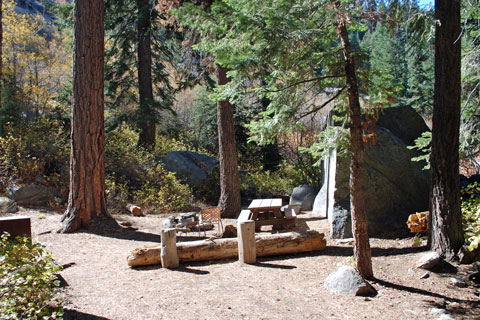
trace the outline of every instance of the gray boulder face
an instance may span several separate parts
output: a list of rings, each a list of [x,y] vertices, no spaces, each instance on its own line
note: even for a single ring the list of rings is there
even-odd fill
[[[369,236],[380,237],[396,237],[405,235],[409,233],[406,223],[409,214],[428,210],[429,188],[429,171],[422,170],[424,163],[412,162],[411,158],[420,155],[416,150],[408,150],[407,146],[413,145],[415,138],[413,132],[419,135],[428,129],[423,120],[414,110],[408,107],[386,109],[380,118],[375,128],[378,138],[377,144],[366,146],[364,162],[364,193],[365,207],[367,215]],[[350,212],[349,177],[349,157],[339,156],[334,151],[331,156],[324,161],[325,178],[324,183],[317,197],[313,213],[318,216],[327,216],[330,222],[332,238],[339,238],[352,237],[350,215],[344,212]],[[406,126],[401,127],[404,121]]]
[[[15,201],[5,197],[0,197],[0,213],[14,213],[18,211],[17,203]]]
[[[166,154],[161,160],[164,164],[166,170],[176,173],[177,178],[190,185],[195,185],[200,183],[209,178],[209,175],[218,167],[219,161],[216,159],[203,154],[201,154],[189,151],[174,151]]]
[[[344,294],[352,296],[373,296],[377,294],[377,291],[367,282],[366,282],[354,268],[350,266],[341,266],[335,271],[327,277],[324,283],[324,287],[328,290],[334,293],[340,294]]]
[[[314,201],[315,199],[315,191],[311,186],[305,185],[301,185],[299,186],[294,188],[291,195],[289,203],[292,204],[299,204],[300,206],[300,210],[305,211],[307,211],[312,210]]]
[[[11,198],[16,201],[18,205],[25,206],[43,206],[47,205],[50,201],[56,201],[56,198],[60,198],[58,192],[53,188],[41,185],[32,184],[20,188],[11,193]]]

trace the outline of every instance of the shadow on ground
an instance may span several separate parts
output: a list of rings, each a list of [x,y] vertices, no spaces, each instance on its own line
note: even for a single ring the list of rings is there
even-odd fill
[[[64,311],[64,315],[63,319],[66,320],[110,320],[110,319],[103,317],[93,315],[81,312],[77,310],[73,310],[65,309]]]

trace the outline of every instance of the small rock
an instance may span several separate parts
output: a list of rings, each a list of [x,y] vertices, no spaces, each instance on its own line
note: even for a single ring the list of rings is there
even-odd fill
[[[237,237],[237,229],[235,226],[231,225],[226,225],[224,229],[224,231],[222,235],[222,238],[233,238]]]
[[[15,201],[5,197],[0,197],[0,213],[14,213],[18,211],[18,207],[16,202]]]
[[[424,273],[420,278],[421,279],[426,279],[430,277],[430,273],[428,272]]]
[[[435,252],[429,252],[423,256],[415,263],[415,267],[425,269],[430,269],[437,265],[439,262],[441,258],[439,253]]]
[[[448,314],[443,314],[436,320],[454,320],[456,319],[452,316]]]
[[[472,281],[477,284],[480,284],[480,272],[477,272],[470,274],[468,277],[469,280]]]
[[[376,290],[367,282],[366,282],[354,268],[350,266],[342,266],[327,277],[324,283],[324,287],[330,291],[335,293],[351,295],[352,296],[372,296],[377,294]]]
[[[475,261],[477,262],[473,262],[472,265],[473,269],[479,272],[480,272],[480,261]]]
[[[413,268],[409,268],[407,273],[408,273],[409,276],[414,276],[415,274],[415,272]]]
[[[463,245],[460,249],[457,255],[460,264],[469,264],[473,262],[475,257],[475,254],[472,252],[468,250],[468,246],[467,245]]]
[[[467,283],[462,279],[458,278],[451,277],[453,278],[450,278],[450,284],[457,287],[461,288],[465,288],[467,287]]]
[[[430,314],[433,315],[437,315],[446,314],[446,310],[441,308],[433,308],[430,310]]]

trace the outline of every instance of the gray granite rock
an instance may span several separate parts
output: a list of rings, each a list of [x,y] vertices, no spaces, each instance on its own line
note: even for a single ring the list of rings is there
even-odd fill
[[[172,172],[175,172],[177,177],[188,184],[193,185],[198,184],[206,180],[213,171],[219,164],[218,160],[209,156],[189,151],[175,151],[167,153],[160,161],[164,162],[165,169]]]
[[[290,204],[299,204],[300,206],[300,210],[303,211],[307,211],[312,210],[315,197],[316,194],[314,189],[310,186],[306,185],[301,185],[299,186],[294,188],[292,192],[292,194],[290,198]]]
[[[396,237],[409,234],[406,222],[410,214],[428,210],[429,188],[429,172],[422,170],[424,163],[412,162],[411,158],[419,155],[417,151],[409,150],[408,146],[412,145],[416,137],[428,129],[423,120],[413,109],[407,107],[387,108],[374,129],[379,141],[366,147],[364,163],[364,199],[368,222],[368,231],[370,236],[379,237]],[[338,156],[335,151],[324,162],[325,179],[321,189],[316,197],[313,212],[316,216],[328,217],[331,227],[331,238],[351,237],[351,226],[350,217],[342,211],[350,212],[349,173],[350,158],[346,156]]]
[[[5,197],[0,197],[0,213],[14,213],[18,211],[17,203],[13,200]]]
[[[376,295],[377,291],[367,282],[366,282],[354,268],[350,266],[342,266],[327,277],[324,283],[324,287],[330,291],[335,293],[348,295],[355,296],[371,296]]]
[[[12,192],[11,197],[14,200],[21,206],[42,206],[46,205],[50,202],[56,202],[55,198],[59,198],[58,191],[53,188],[42,185],[31,184],[20,188]]]

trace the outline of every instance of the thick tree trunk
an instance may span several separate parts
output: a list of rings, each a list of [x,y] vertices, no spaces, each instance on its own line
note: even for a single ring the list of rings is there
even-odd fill
[[[345,25],[345,19],[339,15],[338,20],[337,32],[342,42],[343,49],[345,60],[345,70],[349,107],[349,115],[351,122],[350,130],[351,140],[350,187],[350,194],[352,225],[354,240],[354,251],[356,268],[361,275],[366,279],[373,279],[373,273],[367,225],[367,219],[365,210],[363,190],[363,184],[364,170],[363,165],[364,153],[363,134],[361,120],[361,113],[358,88],[355,67],[355,62],[348,36],[348,32]]]
[[[304,232],[291,232],[278,234],[264,235],[256,235],[256,256],[260,257],[286,254],[290,254],[315,251],[324,250],[326,246],[326,241],[323,234],[312,230]],[[210,260],[233,259],[238,257],[238,238],[228,238],[226,239],[204,240],[177,243],[177,253],[180,262],[206,261]],[[161,263],[161,244],[157,245],[140,248],[135,249],[127,258],[127,262],[130,267],[153,265]]]
[[[139,94],[140,104],[138,114],[139,118],[138,122],[140,131],[139,140],[139,145],[149,149],[153,149],[155,145],[155,133],[156,129],[155,118],[154,102],[152,82],[152,63],[151,40],[151,20],[150,11],[152,10],[149,0],[137,0],[138,19],[137,22],[138,48],[138,72]]]
[[[3,9],[2,11],[3,2],[4,1],[0,0],[0,111],[2,108],[2,100],[1,102],[3,79]],[[0,124],[0,135],[2,131],[1,123]]]
[[[430,162],[432,171],[431,192],[431,224],[429,242],[430,248],[448,259],[453,259],[464,242],[461,215],[459,181],[459,142],[460,108],[461,81],[460,77],[461,51],[460,39],[461,35],[460,14],[460,1],[446,0],[435,0],[435,12],[436,18],[440,23],[436,25],[435,46],[435,71],[434,102],[432,126],[432,146]]]
[[[240,213],[241,207],[240,187],[236,144],[234,126],[234,115],[233,106],[227,101],[221,101],[217,103],[217,117],[219,145],[220,167],[220,179],[221,193],[218,206],[221,208],[221,216],[227,218],[234,218]],[[227,73],[227,69],[219,65],[216,65],[217,75],[217,85],[223,85],[228,83]]]
[[[70,166],[70,190],[67,209],[62,219],[64,223],[60,232],[73,232],[82,227],[91,227],[101,220],[111,218],[107,212],[105,186],[104,139],[104,57],[103,0],[85,0],[75,1],[74,10],[74,55],[73,78],[73,97]]]

